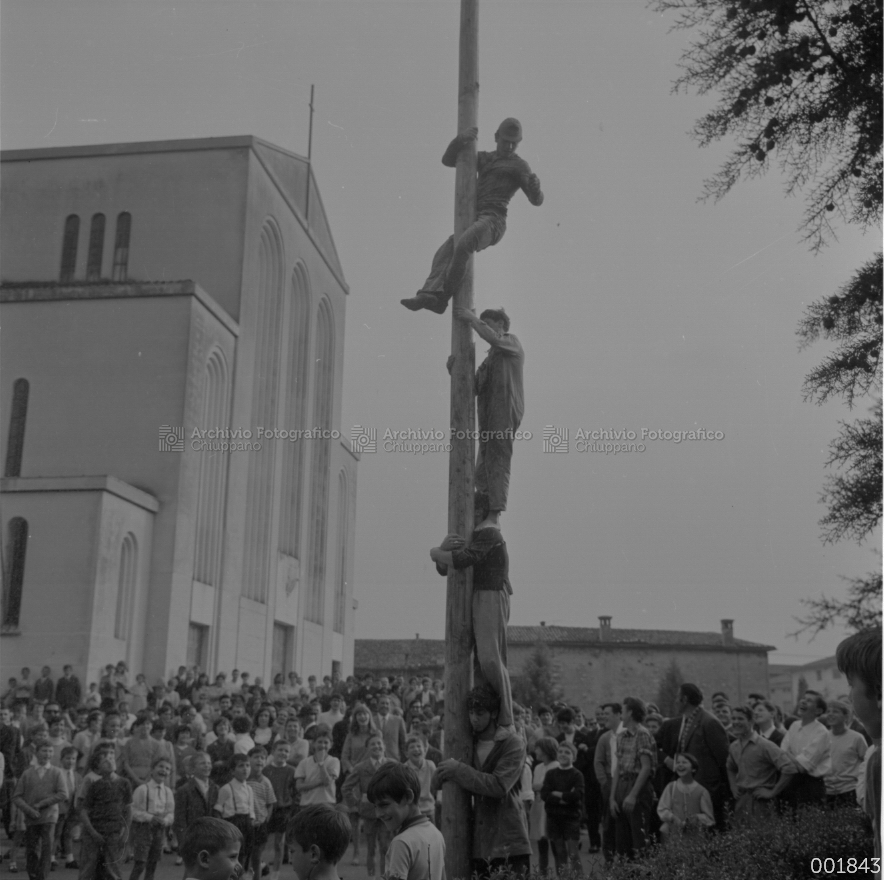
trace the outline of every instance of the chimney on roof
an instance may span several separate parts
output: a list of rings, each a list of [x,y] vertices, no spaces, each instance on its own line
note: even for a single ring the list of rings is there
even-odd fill
[[[599,637],[600,641],[607,641],[610,636],[612,616],[599,616]]]
[[[721,626],[722,642],[724,646],[734,646],[734,636],[733,625],[734,621],[731,619],[721,619]]]
[[[417,633],[415,635],[415,640],[419,640],[421,634]]]
[[[540,625],[541,627],[545,627],[546,625],[546,621],[540,621]]]

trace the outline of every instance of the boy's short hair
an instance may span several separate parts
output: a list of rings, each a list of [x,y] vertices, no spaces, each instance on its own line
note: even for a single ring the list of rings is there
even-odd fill
[[[282,739],[277,739],[274,743],[272,747],[273,752],[277,751],[279,748],[284,747],[288,752],[290,749],[290,744],[286,740]]]
[[[242,834],[236,826],[222,819],[210,817],[200,817],[189,824],[179,842],[178,851],[186,867],[192,867],[196,865],[200,852],[206,851],[210,856],[216,854],[230,844],[237,842],[242,844],[243,840]]]
[[[287,834],[294,838],[303,851],[316,844],[320,851],[322,858],[326,863],[334,865],[342,858],[350,844],[352,830],[350,822],[346,815],[328,804],[314,804],[301,807],[298,813],[291,820],[287,829]]]
[[[321,738],[323,738],[332,741],[332,735],[331,731],[327,725],[318,725],[313,740],[314,743]]]
[[[834,708],[843,713],[849,720],[852,714],[852,710],[848,703],[837,699],[828,701],[828,710]]]
[[[236,753],[231,760],[231,767],[234,768],[237,766],[245,764],[245,765],[249,765],[249,756],[245,754],[241,753]]]
[[[556,721],[563,723],[573,723],[575,719],[575,713],[570,707],[564,707],[556,712]]]
[[[142,711],[137,714],[135,719],[130,726],[130,730],[143,725],[150,724],[152,719],[150,714]]]
[[[64,760],[63,759],[71,754],[79,755],[79,751],[74,745],[69,745],[62,748],[60,754],[60,759]]]
[[[232,729],[235,734],[251,733],[252,725],[251,719],[246,716],[239,716],[234,718],[232,724]]]
[[[882,628],[876,627],[859,631],[841,642],[836,649],[836,661],[839,671],[849,679],[856,679],[862,682],[868,692],[878,700],[882,699]]]
[[[550,707],[544,704],[539,704],[537,711],[538,716],[544,714],[552,714],[552,711]]]
[[[172,760],[167,756],[163,755],[159,755],[152,761],[151,766],[151,771],[159,764],[164,762],[172,766]]]
[[[381,798],[389,798],[399,803],[411,796],[411,801],[416,807],[420,799],[421,787],[420,781],[414,771],[405,764],[394,762],[388,762],[380,767],[371,779],[366,793],[369,801],[373,804],[377,803]]]
[[[633,720],[640,724],[644,721],[646,714],[646,707],[643,701],[635,697],[626,697],[623,701],[623,706],[629,708]]]
[[[609,702],[601,704],[601,710],[610,709],[613,714],[618,715],[622,715],[622,705],[618,702]]]
[[[563,748],[567,749],[571,754],[573,759],[577,754],[577,750],[576,746],[572,743],[566,740],[562,740],[557,742],[557,751]]]
[[[747,721],[751,723],[754,717],[754,713],[752,707],[745,705],[739,705],[732,708],[732,714],[738,714],[744,717]]]
[[[248,757],[259,756],[267,757],[267,750],[261,745],[257,745],[248,751]]]
[[[160,731],[166,732],[166,725],[162,721],[157,719],[153,721],[150,728],[150,732],[153,733]]]
[[[425,745],[424,739],[420,736],[416,734],[412,733],[407,737],[406,742],[406,749],[413,743],[419,743],[423,748]]]
[[[504,332],[508,332],[510,325],[510,319],[502,307],[498,309],[485,309],[480,315],[480,320],[485,321],[487,317],[502,323],[503,325]]]

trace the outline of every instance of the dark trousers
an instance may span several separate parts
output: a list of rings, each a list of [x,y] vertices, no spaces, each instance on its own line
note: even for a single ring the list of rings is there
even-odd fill
[[[239,861],[244,870],[250,870],[250,861],[252,853],[254,837],[253,832],[253,822],[249,815],[242,814],[238,814],[226,818],[225,820],[239,829],[243,836],[243,843],[240,850]]]
[[[166,830],[164,826],[141,822],[133,822],[131,827],[130,842],[134,857],[134,863],[129,880],[140,880],[143,873],[146,880],[154,880],[154,876],[157,865],[161,859]]]
[[[122,867],[126,842],[126,833],[124,829],[118,831],[104,832],[100,829],[95,829],[103,838],[103,842],[99,843],[85,830],[81,841],[80,864],[79,880],[121,880]]]
[[[29,880],[46,880],[50,870],[54,839],[55,823],[25,825],[24,840],[26,852],[26,864]]]
[[[593,774],[590,782],[590,776],[585,776],[585,800],[586,822],[590,848],[597,849],[601,847],[600,823],[601,819],[601,792],[597,781]]]
[[[601,789],[600,807],[601,817],[601,844],[604,857],[606,862],[612,862],[616,851],[616,830],[615,819],[611,814],[609,805],[611,786],[611,779]]]
[[[650,815],[653,808],[653,794],[650,782],[646,782],[639,793],[635,805],[630,813],[623,808],[623,802],[635,784],[635,777],[622,777],[618,782],[615,798],[619,811],[615,819],[615,837],[617,854],[631,859],[650,844]]]

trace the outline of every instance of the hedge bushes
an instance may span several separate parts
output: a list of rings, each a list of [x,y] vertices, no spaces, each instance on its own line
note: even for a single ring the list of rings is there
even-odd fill
[[[855,808],[828,810],[808,808],[794,815],[773,816],[761,824],[724,833],[682,838],[653,849],[644,857],[632,862],[617,862],[611,867],[596,862],[583,877],[592,880],[710,880],[807,880],[836,875],[814,874],[811,869],[811,858],[827,858],[844,860],[842,876],[847,874],[847,858],[861,860],[874,856],[871,832],[866,818]],[[492,880],[516,880],[510,872],[498,872]],[[852,872],[857,877],[872,877],[873,872]],[[576,880],[578,875],[567,874],[567,880]]]

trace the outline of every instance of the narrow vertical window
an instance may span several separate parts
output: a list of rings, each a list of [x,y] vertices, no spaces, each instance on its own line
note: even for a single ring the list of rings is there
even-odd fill
[[[76,268],[76,263],[79,232],[79,216],[71,214],[66,218],[64,232],[60,274],[60,282],[68,282],[73,280]]]
[[[115,638],[126,641],[130,638],[137,580],[137,543],[134,535],[130,532],[125,537],[121,545],[120,566],[118,577],[117,601],[115,617],[114,634]]]
[[[131,213],[123,212],[118,215],[116,228],[112,275],[112,281],[127,281],[127,276],[131,222]]]
[[[17,477],[21,475],[21,469],[29,391],[29,383],[25,378],[19,378],[13,385],[13,389],[4,477]]]
[[[99,281],[101,276],[105,227],[105,215],[98,213],[92,216],[87,263],[86,281]]]
[[[25,562],[28,534],[28,524],[26,520],[20,517],[15,517],[9,522],[8,563],[6,581],[4,585],[3,622],[3,628],[18,629],[19,625],[24,579]]]

